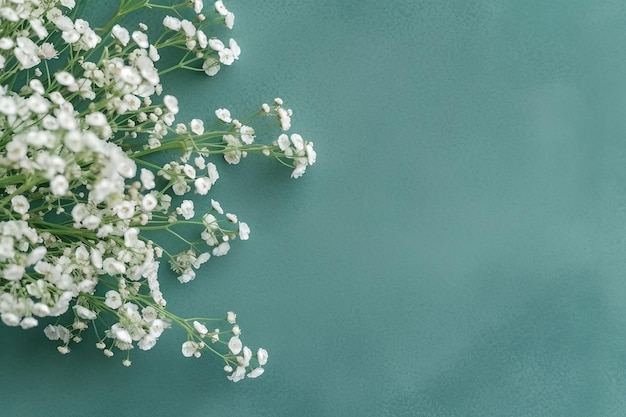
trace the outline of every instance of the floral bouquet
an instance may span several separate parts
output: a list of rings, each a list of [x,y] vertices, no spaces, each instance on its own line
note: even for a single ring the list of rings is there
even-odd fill
[[[121,355],[123,365],[130,366],[132,349],[151,350],[164,330],[176,324],[187,333],[181,349],[185,357],[199,357],[207,351],[221,358],[230,381],[262,375],[269,354],[262,347],[254,351],[243,344],[235,313],[229,312],[219,319],[184,319],[169,311],[159,285],[160,263],[165,259],[183,284],[196,278],[196,271],[212,257],[228,254],[232,241],[249,239],[250,228],[234,214],[226,212],[209,194],[220,175],[212,158],[223,157],[228,164],[237,164],[251,153],[268,156],[291,168],[291,176],[298,179],[317,158],[312,144],[297,134],[285,134],[290,129],[292,112],[277,98],[248,117],[236,120],[227,109],[217,109],[213,120],[193,119],[187,123],[176,123],[179,99],[165,92],[159,77],[167,72],[190,70],[212,76],[238,59],[241,52],[236,40],[223,41],[207,32],[221,25],[233,27],[234,16],[220,0],[206,8],[201,0],[185,0],[176,4],[163,0],[120,0],[115,15],[99,29],[80,17],[74,0],[0,0],[0,318],[5,325],[30,329],[45,321],[44,335],[58,343],[58,351],[66,355],[90,327],[97,334],[97,347],[107,356]],[[150,29],[143,23],[127,24],[131,15],[150,8],[162,12],[162,25]],[[169,245],[145,237],[154,230],[185,244],[185,250],[175,254]],[[209,213],[195,213],[195,197],[211,199]],[[177,62],[163,69],[158,64],[164,52],[176,57]],[[272,128],[277,133],[263,143],[256,134],[272,135]],[[191,240],[180,228],[195,227]]]

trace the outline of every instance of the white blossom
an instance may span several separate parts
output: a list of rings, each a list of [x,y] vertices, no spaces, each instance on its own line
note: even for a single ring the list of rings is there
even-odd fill
[[[208,57],[203,63],[202,68],[207,76],[214,76],[219,72],[220,68],[220,63],[218,59],[212,57]]]
[[[192,120],[190,124],[191,131],[197,135],[200,135],[204,133],[204,124],[202,120],[198,119],[192,119]]]
[[[142,168],[140,172],[140,179],[142,184],[144,188],[148,190],[152,190],[155,186],[155,177],[154,173],[150,170],[145,168]]]
[[[66,177],[62,175],[56,175],[50,183],[50,187],[51,191],[54,195],[62,196],[68,193],[69,187],[69,183]]]
[[[193,325],[195,330],[202,336],[206,335],[208,333],[208,329],[201,323],[197,321],[193,321]]]
[[[183,343],[182,348],[182,352],[183,356],[188,357],[189,357],[193,356],[196,352],[198,348],[198,344],[192,341],[187,341]]]
[[[233,52],[233,51],[228,48],[222,48],[218,53],[219,60],[221,64],[228,65],[232,65],[236,58],[234,53]]]
[[[131,36],[133,40],[139,47],[148,49],[149,45],[148,38],[146,34],[144,32],[138,31],[134,31]]]
[[[264,368],[260,367],[258,367],[254,369],[247,374],[247,377],[252,378],[256,378],[264,373]]]
[[[239,236],[241,240],[247,240],[249,239],[250,229],[246,222],[239,222]]]
[[[123,46],[127,46],[130,41],[130,35],[128,30],[118,24],[116,24],[112,29],[112,36],[119,40],[120,42]]]
[[[74,309],[77,315],[78,316],[83,319],[88,320],[93,320],[97,318],[97,314],[93,311],[85,307],[80,305],[75,305]]]
[[[265,366],[268,360],[268,353],[265,349],[261,348],[259,348],[257,352],[257,360],[260,366]]]
[[[235,336],[231,337],[228,343],[228,347],[232,354],[236,355],[240,353],[243,347],[242,343],[238,336]]]
[[[227,378],[233,382],[237,382],[243,379],[245,379],[244,378],[246,374],[245,367],[241,366],[238,366],[231,375],[230,374]]]
[[[194,182],[195,192],[200,195],[206,195],[211,188],[212,184],[209,178],[205,177],[197,177]]]
[[[163,25],[168,29],[175,31],[179,31],[181,28],[181,22],[178,18],[170,16],[166,16],[163,21]]]
[[[230,111],[228,109],[220,108],[215,111],[215,114],[217,118],[226,123],[230,123],[232,120]]]
[[[224,17],[225,24],[227,28],[232,29],[234,26],[235,15],[231,12],[228,12]]]
[[[194,204],[192,200],[184,200],[179,208],[176,209],[177,213],[181,215],[187,220],[193,218],[195,214],[194,209]]]
[[[216,2],[215,0],[214,6],[217,12],[223,16],[227,14],[228,12],[227,8],[224,5],[222,0],[217,0]]]
[[[11,202],[12,210],[17,213],[22,215],[27,213],[30,208],[30,205],[28,201],[25,196],[21,195],[16,195],[11,198]]]
[[[221,242],[217,247],[213,248],[212,252],[213,256],[223,256],[227,254],[229,252],[230,248],[230,244],[227,242]]]

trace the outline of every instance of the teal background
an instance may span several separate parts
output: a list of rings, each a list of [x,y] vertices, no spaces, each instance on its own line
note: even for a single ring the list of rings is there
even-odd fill
[[[225,3],[237,16],[233,34],[243,49],[241,60],[212,79],[189,77],[166,80],[181,99],[184,117],[207,116],[218,106],[242,114],[279,95],[294,109],[294,129],[315,142],[319,161],[302,179],[291,180],[288,172],[264,159],[249,159],[236,168],[223,166],[214,196],[252,226],[251,240],[207,265],[206,275],[183,287],[166,275],[169,305],[182,314],[237,312],[247,342],[266,347],[271,355],[265,376],[233,385],[223,377],[218,361],[185,359],[179,354],[182,334],[166,332],[153,351],[135,354],[130,370],[101,356],[89,342],[75,347],[71,355],[61,357],[39,331],[2,328],[0,395],[3,415],[94,416],[547,416],[624,416],[626,407],[626,4],[620,0],[360,0],[247,0]],[[114,2],[95,2],[93,12],[106,14]]]

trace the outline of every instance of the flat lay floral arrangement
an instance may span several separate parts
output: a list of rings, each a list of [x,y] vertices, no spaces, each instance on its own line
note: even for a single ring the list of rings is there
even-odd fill
[[[204,5],[202,0],[120,0],[109,21],[97,26],[81,18],[81,5],[72,0],[0,0],[0,318],[5,325],[41,329],[63,355],[94,330],[100,352],[129,366],[136,350],[151,350],[166,329],[178,325],[187,334],[180,347],[184,356],[198,358],[205,352],[218,356],[230,381],[261,376],[268,359],[267,350],[244,345],[235,312],[224,312],[219,318],[183,318],[175,314],[175,306],[167,306],[160,285],[159,269],[172,268],[181,283],[192,281],[210,258],[226,255],[235,241],[249,239],[250,227],[220,205],[210,191],[220,176],[215,163],[220,157],[233,166],[253,153],[273,159],[289,168],[292,177],[299,178],[316,159],[313,143],[290,131],[292,111],[278,98],[258,106],[251,115],[238,118],[227,109],[203,109],[202,117],[180,122],[175,119],[181,102],[160,83],[163,73],[193,71],[212,77],[239,59],[241,51],[235,39],[220,39],[212,35],[221,27],[233,28],[235,17],[220,0]],[[161,13],[158,27],[148,27],[136,17],[137,12]],[[209,213],[197,212],[193,203],[203,198],[211,204]],[[174,251],[169,245],[172,238],[186,249]],[[145,235],[154,232],[165,237],[161,243]],[[161,66],[165,56],[174,56],[176,62]]]

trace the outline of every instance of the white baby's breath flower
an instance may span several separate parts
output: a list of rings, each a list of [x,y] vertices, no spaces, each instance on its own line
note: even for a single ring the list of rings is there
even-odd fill
[[[317,154],[313,148],[313,143],[310,142],[306,144],[306,149],[307,161],[308,165],[312,165],[316,162],[316,158]]]
[[[80,305],[75,305],[74,309],[77,315],[78,316],[83,319],[88,320],[93,320],[97,318],[97,314],[93,311],[85,307]]]
[[[237,314],[232,311],[228,311],[227,314],[226,318],[227,322],[231,324],[235,324],[236,322],[236,320]]]
[[[289,138],[286,134],[282,134],[277,138],[277,143],[281,151],[283,151],[283,152],[289,148],[291,143],[290,144]]]
[[[193,4],[194,10],[195,13],[198,14],[202,12],[203,6],[203,1],[201,0],[191,0]]]
[[[228,343],[228,347],[232,354],[236,355],[240,353],[243,347],[242,343],[238,336],[235,336],[231,337]]]
[[[60,340],[65,343],[69,343],[70,333],[67,328],[60,325],[47,325],[44,329],[44,333],[48,339],[53,340]]]
[[[230,248],[230,244],[227,242],[222,242],[217,246],[213,248],[212,252],[213,256],[217,256],[217,257],[226,255],[229,252]]]
[[[254,141],[255,136],[255,132],[253,128],[249,126],[243,125],[240,129],[240,137],[243,143],[247,144],[248,145],[252,144]]]
[[[183,167],[183,173],[190,179],[195,179],[196,175],[196,171],[194,167],[188,164],[185,164]]]
[[[60,196],[66,195],[69,189],[69,183],[66,177],[62,175],[56,175],[50,183],[50,189],[53,195]]]
[[[220,214],[224,214],[224,210],[219,202],[220,201],[218,201],[211,199],[211,206],[213,209],[214,210]]]
[[[0,39],[0,49],[5,50],[9,50],[13,48],[15,44],[15,42],[9,37],[5,36],[1,38]]]
[[[53,43],[45,42],[39,46],[38,53],[38,57],[39,57],[46,60],[54,59],[58,58],[58,53]]]
[[[131,36],[133,40],[139,47],[147,49],[149,45],[148,39],[147,34],[141,31],[134,31]]]
[[[165,322],[163,320],[159,319],[155,319],[151,324],[149,330],[149,334],[150,334],[154,337],[160,337],[166,326]]]
[[[41,61],[38,55],[39,53],[39,48],[33,41],[28,38],[24,37],[18,37],[16,40],[17,46],[13,51],[15,56],[21,65],[23,69],[28,69],[38,65]]]
[[[135,227],[132,227],[127,229],[124,233],[124,245],[129,248],[133,248],[137,246],[139,243],[139,238],[138,240],[139,233],[139,229]]]
[[[216,183],[219,178],[219,174],[217,170],[217,168],[215,164],[211,162],[210,161],[207,165],[207,170],[208,176],[214,186],[215,182]]]
[[[299,178],[300,177],[305,173],[306,169],[306,165],[302,165],[295,167],[291,174],[291,177],[295,179]]]
[[[115,323],[111,328],[111,332],[114,337],[119,341],[123,343],[130,344],[134,341],[133,340],[128,330],[118,323]]]
[[[24,317],[20,322],[20,327],[23,329],[29,329],[37,326],[38,325],[38,321],[36,318],[32,317]]]
[[[291,118],[288,111],[282,108],[282,107],[277,109],[279,120],[282,130],[285,131],[289,130],[291,127]]]
[[[126,271],[126,267],[124,263],[116,259],[110,257],[103,260],[102,268],[107,274],[112,275],[124,274]]]
[[[81,37],[79,32],[74,29],[70,29],[62,32],[62,37],[65,42],[69,44],[73,44],[77,43],[80,39]]]
[[[227,378],[233,382],[237,382],[245,378],[246,372],[246,368],[242,366],[238,366],[231,375],[230,374]]]
[[[12,209],[14,212],[22,215],[27,213],[30,208],[30,204],[24,195],[16,195],[11,198],[11,203]]]
[[[156,344],[157,340],[158,339],[150,334],[147,334],[141,338],[137,344],[138,347],[142,350],[146,351],[152,349]]]
[[[179,31],[181,28],[181,22],[178,18],[170,16],[166,16],[163,21],[163,25],[168,29],[175,31]]]
[[[256,378],[260,376],[264,373],[264,368],[260,367],[258,367],[254,369],[247,374],[247,377],[252,378]]]
[[[241,55],[241,50],[238,44],[233,38],[229,39],[229,48],[231,51],[235,60],[239,59],[240,53]]]
[[[123,46],[127,46],[130,41],[130,35],[128,30],[118,24],[116,24],[112,29],[112,36],[119,40],[120,42]]]
[[[222,51],[225,47],[224,43],[219,39],[215,38],[212,38],[208,40],[208,46],[215,51]]]
[[[178,101],[176,97],[171,95],[165,95],[163,99],[163,102],[166,107],[171,113],[176,114],[179,112],[179,108]]]
[[[190,126],[191,131],[197,135],[202,135],[204,132],[204,124],[202,120],[198,119],[192,119]]]
[[[144,188],[148,190],[152,190],[155,186],[155,176],[153,172],[145,168],[142,168],[140,172],[140,179],[142,184]]]
[[[122,306],[122,300],[121,296],[118,291],[112,290],[110,290],[106,292],[105,297],[105,305],[110,308],[115,310]]]
[[[224,17],[224,22],[226,27],[230,29],[232,29],[234,26],[235,16],[232,12],[228,12]]]
[[[173,191],[175,195],[180,196],[184,195],[186,193],[190,190],[190,188],[184,180],[178,180],[172,187],[172,191]]]
[[[219,14],[223,16],[227,14],[228,12],[227,8],[224,5],[222,0],[217,0],[216,2],[215,0],[214,6],[216,10]]]
[[[112,209],[120,219],[124,220],[129,219],[133,217],[135,213],[135,207],[133,203],[129,201],[123,201]]]
[[[197,321],[193,321],[193,325],[195,330],[202,336],[204,336],[208,333],[208,329],[201,323]]]
[[[230,111],[228,109],[220,108],[215,111],[215,114],[217,118],[226,123],[230,123],[232,120]]]
[[[241,240],[247,240],[249,239],[250,229],[246,222],[239,222],[239,236]]]
[[[158,316],[157,312],[154,307],[150,306],[147,306],[142,309],[141,313],[144,320],[148,323],[152,323]]]
[[[196,353],[198,346],[195,342],[191,341],[187,341],[183,343],[182,348],[182,352],[183,356],[187,357],[191,357],[192,356]]]
[[[15,264],[9,264],[4,266],[4,269],[0,272],[0,276],[5,279],[11,281],[17,281],[21,280],[24,275],[25,271],[24,266]]]
[[[206,177],[200,177],[195,179],[194,184],[195,192],[200,195],[207,195],[209,190],[210,190],[212,185],[210,179]]]
[[[202,49],[206,49],[208,45],[208,38],[204,32],[200,30],[199,29],[196,33],[196,35],[198,42],[198,46]]]
[[[55,74],[55,78],[59,84],[63,86],[68,86],[73,85],[77,82],[76,81],[72,74],[66,71],[60,71],[56,73]]]
[[[265,366],[268,360],[268,353],[265,349],[261,348],[259,348],[257,352],[257,360],[260,366]]]
[[[107,117],[101,112],[94,112],[85,116],[85,119],[86,123],[93,127],[103,127],[108,125]]]
[[[187,220],[191,219],[195,215],[194,208],[194,204],[192,200],[184,200],[179,208],[176,209],[176,212],[181,215]]]
[[[220,64],[218,59],[212,57],[208,57],[203,63],[202,68],[207,76],[214,76],[218,73],[220,69]]]
[[[42,40],[46,38],[49,34],[43,23],[40,19],[32,19],[29,21],[31,29],[35,32],[35,33],[40,40]]]
[[[232,65],[236,58],[233,52],[228,48],[224,48],[218,52],[219,59],[220,63],[221,63],[225,65]]]
[[[191,270],[187,270],[182,274],[178,277],[179,282],[184,284],[189,282],[195,279],[196,276],[195,271]]]
[[[153,194],[147,194],[142,198],[141,205],[142,209],[147,212],[150,212],[156,208],[158,204],[158,200],[156,198]]]
[[[190,20],[183,19],[181,22],[181,27],[182,29],[189,38],[193,37],[195,34],[197,29],[196,28]]]
[[[211,254],[207,252],[204,252],[200,254],[192,264],[194,268],[198,269],[200,268],[202,264],[206,263],[210,258]]]
[[[149,52],[148,55],[153,62],[158,62],[160,59],[160,55],[157,48],[153,45],[151,43],[148,49]]]
[[[65,7],[69,9],[73,9],[75,6],[75,0],[60,0],[60,4]]]

